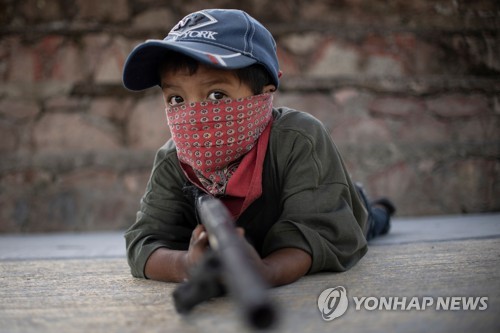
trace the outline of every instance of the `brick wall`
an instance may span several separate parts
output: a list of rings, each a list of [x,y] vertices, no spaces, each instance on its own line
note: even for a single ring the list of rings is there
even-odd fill
[[[169,28],[187,13],[207,6],[245,9],[269,28],[278,42],[280,62],[284,74],[276,102],[312,113],[325,123],[342,153],[354,179],[363,182],[373,196],[386,195],[394,199],[401,215],[474,213],[500,210],[500,6],[496,0],[467,1],[463,0],[421,1],[315,0],[184,1],[132,0],[0,0],[0,232],[35,232],[57,230],[98,230],[124,228],[132,223],[151,168],[155,150],[169,137],[159,89],[135,94],[121,87],[121,70],[126,56],[137,43],[150,38],[163,38]]]

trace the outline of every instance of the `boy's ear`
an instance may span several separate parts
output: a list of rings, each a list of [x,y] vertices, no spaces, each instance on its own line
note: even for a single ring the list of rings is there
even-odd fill
[[[266,93],[275,92],[276,90],[276,86],[274,85],[268,85],[264,86],[262,93]]]

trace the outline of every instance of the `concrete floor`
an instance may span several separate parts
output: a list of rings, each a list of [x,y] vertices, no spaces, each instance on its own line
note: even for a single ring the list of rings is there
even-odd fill
[[[390,234],[372,242],[368,254],[350,271],[343,273],[323,273],[305,277],[291,285],[273,289],[269,292],[279,305],[280,320],[273,332],[500,332],[500,214],[485,214],[405,219],[396,219]],[[121,232],[102,233],[24,235],[0,235],[0,332],[232,332],[247,332],[249,328],[243,325],[231,298],[220,298],[203,304],[186,317],[178,315],[173,306],[171,294],[176,285],[132,278],[125,259],[124,241]],[[318,308],[318,297],[324,289],[345,286],[349,303],[346,314],[331,321],[324,321]],[[425,298],[435,303],[424,310],[414,305],[412,310],[377,310],[375,301],[406,297],[405,307],[415,296],[420,306]],[[478,301],[480,296],[486,304],[486,310],[463,310],[463,300]],[[453,301],[458,310],[436,310],[436,302]],[[369,300],[357,309],[356,304],[364,296]]]

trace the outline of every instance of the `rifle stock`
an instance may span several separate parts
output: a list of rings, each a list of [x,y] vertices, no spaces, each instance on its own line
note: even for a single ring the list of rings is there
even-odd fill
[[[174,300],[176,308],[179,312],[188,312],[197,304],[213,297],[219,296],[224,293],[226,288],[230,296],[234,298],[246,322],[254,328],[267,328],[275,322],[276,316],[276,309],[267,292],[268,287],[252,262],[246,245],[238,234],[233,220],[228,211],[221,201],[206,194],[202,194],[196,198],[195,205],[201,222],[205,227],[208,237],[211,250],[206,255],[200,264],[193,271],[189,280],[178,287],[174,292]]]

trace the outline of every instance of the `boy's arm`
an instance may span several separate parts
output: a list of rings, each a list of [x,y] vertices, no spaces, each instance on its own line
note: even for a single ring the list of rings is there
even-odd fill
[[[306,274],[311,266],[311,256],[306,252],[302,250],[293,248],[286,248],[275,251],[263,259],[259,259],[258,268],[265,280],[270,286],[275,287],[291,283],[296,281]],[[184,251],[172,250],[162,247],[153,252],[146,263],[146,275],[149,279],[161,281],[174,282],[183,282],[187,277],[187,272],[189,266],[187,256],[188,251]]]
[[[257,265],[266,282],[271,286],[278,286],[288,284],[296,281],[306,274],[309,270],[312,262],[311,257],[308,253],[300,249],[294,248],[283,248],[272,253],[261,261],[260,257]],[[166,248],[160,248],[153,252],[146,264],[145,273],[147,278],[155,280],[170,282],[181,282],[188,278],[187,272],[189,266],[188,259],[188,251],[171,250]]]
[[[166,248],[157,248],[151,255],[146,262],[145,273],[146,278],[154,280],[169,282],[181,282],[187,278],[186,251],[177,250],[173,250]]]
[[[162,254],[161,266],[153,265],[149,275],[155,276],[171,266],[180,267],[179,254],[188,250],[190,245],[190,239],[197,224],[196,217],[191,202],[184,195],[182,190],[185,182],[185,178],[177,160],[175,147],[169,140],[166,145],[159,150],[155,158],[153,170],[144,195],[141,200],[140,210],[138,211],[136,221],[124,234],[126,242],[127,258],[133,276],[141,278],[150,277],[146,273],[146,264],[151,259],[150,264],[156,262],[160,254]],[[171,280],[180,278],[177,273],[172,276],[161,273],[162,280]],[[166,249],[174,250],[169,256],[164,253]]]
[[[144,271],[146,278],[156,280],[170,282],[181,282],[188,278],[188,271],[190,267],[200,260],[203,254],[208,247],[208,239],[202,225],[198,225],[193,231],[188,251],[178,250],[174,250],[163,247],[158,248],[151,254],[146,263]]]
[[[294,282],[308,273],[312,263],[312,259],[309,253],[303,250],[296,248],[283,248],[273,252],[262,260],[262,269],[265,280],[273,287],[288,284]]]
[[[193,232],[188,251],[174,250],[162,247],[155,250],[147,260],[145,268],[145,276],[150,279],[169,282],[181,282],[188,278],[188,271],[191,266],[198,262],[208,247],[208,238],[200,224]],[[278,286],[288,284],[297,280],[303,276],[309,271],[312,260],[310,255],[306,252],[300,249],[294,248],[285,248],[277,250],[272,253],[262,260],[253,247],[248,243],[250,251],[254,257],[253,259],[266,282],[271,286]],[[242,235],[242,241],[246,241]]]

